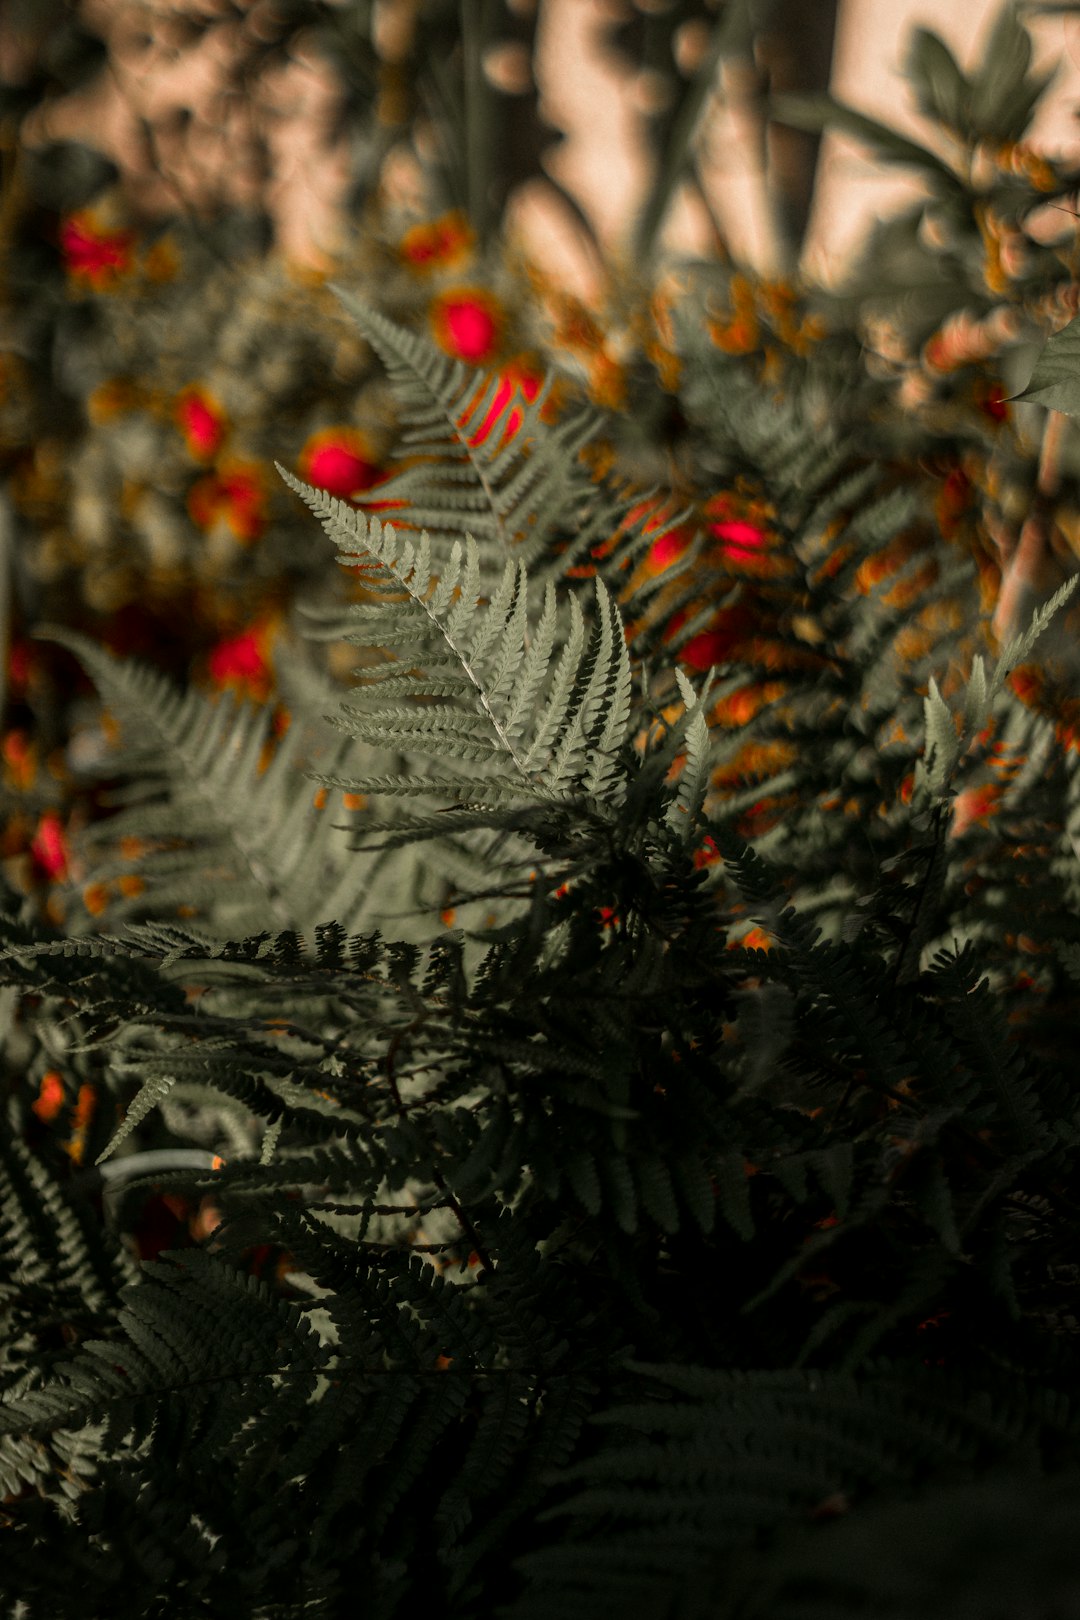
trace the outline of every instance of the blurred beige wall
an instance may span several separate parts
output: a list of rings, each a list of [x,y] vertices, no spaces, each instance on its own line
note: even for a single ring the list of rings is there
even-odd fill
[[[618,0],[542,0],[538,75],[548,116],[569,133],[552,169],[587,211],[606,247],[617,248],[649,181],[638,100],[642,89],[632,75],[623,75],[596,50],[596,35]],[[931,27],[947,40],[963,67],[972,67],[1000,0],[841,0],[832,93],[865,112],[925,141],[929,130],[912,105],[901,71],[910,31],[917,26]],[[919,193],[918,181],[903,169],[883,167],[863,144],[831,132],[824,143],[817,198],[803,265],[812,278],[833,282],[874,218],[896,210]],[[778,269],[776,245],[769,228],[760,173],[743,138],[745,122],[731,98],[716,97],[702,123],[702,162],[712,206],[738,256],[766,274]],[[1058,64],[1058,75],[1031,135],[1038,145],[1080,155],[1080,128],[1073,109],[1080,104],[1080,18],[1039,17],[1031,23],[1039,69]],[[586,257],[534,197],[521,210],[531,239],[553,271],[584,291],[594,281]],[[672,246],[691,249],[705,246],[709,227],[703,211],[684,196],[673,211],[666,238]]]
[[[110,69],[93,83],[38,110],[23,127],[26,140],[84,139],[108,153],[120,167],[126,194],[145,213],[243,203],[260,194],[273,216],[278,241],[291,258],[319,265],[336,244],[349,167],[347,143],[334,124],[340,91],[325,61],[302,51],[276,74],[262,73],[238,90],[238,65],[257,55],[278,0],[122,0],[79,0],[83,14],[103,31],[110,48]],[[580,201],[608,254],[619,256],[650,178],[644,131],[649,86],[647,76],[621,66],[597,47],[604,26],[628,12],[628,0],[514,0],[539,12],[537,75],[547,118],[569,136],[552,158],[552,174]],[[901,69],[911,28],[928,25],[944,35],[965,67],[974,63],[1000,0],[841,0],[834,69],[835,95],[921,139],[928,133],[911,105]],[[764,274],[781,268],[745,108],[739,105],[737,71],[728,66],[701,123],[701,166],[711,208],[738,257]],[[918,192],[912,173],[882,165],[858,142],[830,133],[824,144],[818,192],[804,263],[812,278],[834,282],[872,219],[895,210]],[[1058,75],[1032,135],[1044,148],[1080,154],[1080,128],[1072,110],[1080,101],[1080,15],[1035,20],[1037,66],[1058,65]],[[520,198],[515,217],[532,254],[569,287],[587,296],[600,289],[596,263],[546,189],[538,184]],[[675,200],[665,238],[676,250],[707,250],[711,224],[701,203],[686,192]],[[195,49],[182,46],[182,14],[187,10],[220,12],[220,22]],[[379,0],[383,23],[423,16],[423,0]],[[0,1],[0,74],[13,43]]]

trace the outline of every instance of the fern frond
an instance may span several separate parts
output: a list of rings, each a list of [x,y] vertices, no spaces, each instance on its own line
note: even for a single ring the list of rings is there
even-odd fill
[[[66,630],[48,630],[47,635],[70,649],[92,674],[109,709],[121,723],[128,745],[117,764],[131,779],[124,808],[89,831],[86,849],[115,848],[124,835],[134,835],[152,845],[136,867],[119,863],[99,865],[93,876],[105,880],[127,869],[146,881],[146,899],[114,900],[111,915],[121,920],[151,906],[166,917],[178,904],[193,906],[214,933],[253,933],[262,926],[308,928],[324,918],[331,895],[346,926],[360,925],[365,916],[371,867],[350,854],[344,831],[316,809],[298,764],[314,750],[325,755],[332,771],[351,756],[348,744],[316,738],[301,724],[290,728],[264,769],[265,754],[271,737],[269,712],[209,697],[193,688],[181,696],[159,672],[133,661],[120,661],[84,637]]]
[[[596,417],[590,410],[555,425],[541,421],[553,385],[550,376],[532,402],[510,397],[496,410],[500,381],[441,353],[428,339],[404,329],[338,287],[337,296],[385,364],[406,427],[399,452],[413,463],[379,486],[376,500],[406,501],[408,524],[427,530],[441,561],[453,543],[472,533],[481,545],[484,579],[497,558],[513,556],[530,566],[550,548],[553,535],[576,527],[581,508],[596,501],[596,490],[578,455],[595,431]]]
[[[570,597],[570,630],[553,669],[551,665],[557,630],[554,592],[548,587],[535,639],[529,640],[526,568],[508,560],[491,599],[481,604],[479,550],[473,538],[455,542],[440,579],[432,582],[428,534],[415,540],[306,485],[279,467],[284,480],[304,499],[346,559],[368,556],[379,566],[365,576],[371,590],[408,595],[375,624],[362,617],[352,639],[381,635],[384,649],[400,653],[394,676],[405,661],[416,671],[416,703],[379,709],[346,704],[333,723],[376,746],[395,746],[430,757],[444,767],[468,763],[482,765],[469,784],[463,775],[458,798],[463,810],[507,800],[559,801],[584,794],[589,803],[608,814],[622,801],[626,787],[616,757],[629,721],[631,667],[618,611],[601,579],[596,581],[596,622],[589,640],[578,598]],[[415,796],[431,796],[427,778],[416,777]],[[372,677],[364,696],[379,694],[380,676]],[[543,704],[535,720],[528,710],[543,691]],[[374,784],[355,782],[352,791],[375,792]],[[393,792],[407,793],[407,780],[396,779]]]

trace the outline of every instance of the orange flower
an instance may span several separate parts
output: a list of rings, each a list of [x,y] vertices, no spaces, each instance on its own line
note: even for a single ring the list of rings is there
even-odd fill
[[[455,210],[431,221],[418,223],[407,230],[399,243],[398,252],[403,261],[414,270],[423,273],[436,269],[448,268],[467,258],[473,249],[475,238],[471,227],[463,212]]]
[[[985,824],[994,813],[1001,790],[998,783],[986,783],[977,787],[967,788],[957,794],[954,801],[952,835],[960,836],[974,823]]]
[[[40,1083],[38,1096],[31,1106],[31,1111],[46,1124],[57,1116],[64,1104],[65,1096],[62,1078],[58,1071],[50,1070],[43,1075]]]
[[[590,401],[602,409],[619,410],[625,405],[627,380],[625,368],[607,353],[601,350],[593,356],[589,368],[588,390]]]
[[[935,513],[942,536],[948,540],[956,533],[971,504],[972,494],[972,484],[963,468],[957,466],[950,470],[935,500]]]
[[[358,430],[342,425],[321,430],[308,439],[300,455],[301,474],[307,482],[340,499],[348,499],[372,487],[379,477],[378,463],[368,440]]]
[[[71,1137],[64,1145],[64,1150],[76,1164],[81,1163],[84,1154],[89,1126],[95,1110],[96,1102],[96,1093],[93,1086],[86,1083],[79,1086],[73,1116],[73,1128]]]
[[[109,286],[132,268],[134,235],[131,231],[106,231],[95,226],[89,214],[82,212],[61,220],[59,239],[66,270],[73,280],[84,282],[96,289]]]
[[[189,491],[187,504],[190,517],[198,528],[208,531],[223,521],[238,540],[249,542],[259,539],[266,526],[267,491],[262,468],[256,463],[235,462],[201,479]]]
[[[264,620],[246,630],[218,642],[208,655],[207,666],[210,677],[216,686],[262,701],[268,697],[273,681],[273,673],[268,654],[272,635],[272,621]]]
[[[1,751],[11,783],[18,789],[25,789],[33,782],[37,768],[37,755],[35,746],[25,730],[15,728],[4,735]]]
[[[504,321],[502,310],[493,296],[482,288],[465,287],[444,291],[433,300],[430,311],[430,320],[436,341],[443,350],[452,356],[474,365],[488,364],[497,354],[501,340]]]
[[[184,436],[189,454],[200,460],[210,460],[217,452],[225,435],[226,423],[224,413],[218,403],[208,391],[195,385],[183,390],[177,399],[173,415]]]
[[[709,332],[715,346],[725,353],[732,354],[744,354],[752,352],[758,346],[759,336],[759,328],[756,316],[738,317],[726,322],[712,322],[709,326]]]
[[[785,689],[783,683],[777,682],[751,683],[729,694],[717,702],[711,714],[712,723],[735,727],[745,725],[753,718],[762,706],[783,695]],[[754,806],[751,813],[759,807]]]
[[[1043,674],[1038,664],[1023,664],[1014,669],[1007,678],[1008,685],[1026,706],[1032,707],[1036,705],[1042,693],[1043,685]]]
[[[86,909],[92,916],[99,916],[107,907],[109,898],[107,886],[99,881],[87,886],[83,893],[83,902]]]
[[[30,846],[33,859],[41,871],[50,879],[59,880],[67,875],[69,857],[64,829],[59,815],[54,811],[48,811],[41,818]]]

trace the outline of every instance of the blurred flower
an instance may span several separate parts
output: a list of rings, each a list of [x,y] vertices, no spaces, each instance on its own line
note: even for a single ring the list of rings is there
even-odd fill
[[[41,1120],[46,1123],[55,1118],[63,1106],[65,1099],[64,1087],[61,1075],[55,1070],[49,1070],[42,1077],[37,1098],[31,1105],[32,1112]]]
[[[677,653],[678,661],[702,672],[714,665],[733,661],[742,656],[758,633],[758,622],[753,608],[744,601],[716,609],[708,627],[694,635]],[[669,618],[664,640],[671,640],[679,631],[689,615],[687,609],[680,609]]]
[[[719,549],[726,561],[737,563],[757,560],[761,553],[768,549],[770,538],[768,531],[760,521],[755,521],[757,514],[747,511],[745,505],[726,493],[721,493],[709,499],[704,508],[707,530],[719,544]]]
[[[207,662],[208,675],[216,686],[262,702],[269,696],[273,681],[273,671],[269,651],[273,636],[273,620],[265,619],[246,630],[218,642],[210,651]]]
[[[37,754],[36,749],[27,732],[21,729],[13,729],[4,735],[1,751],[6,769],[5,775],[16,789],[26,789],[33,782],[37,768]]]
[[[730,659],[732,652],[732,637],[724,628],[718,626],[699,633],[690,639],[677,655],[680,662],[698,671],[706,671],[715,665],[724,663]]]
[[[693,865],[696,871],[713,864],[721,858],[715,841],[710,835],[706,835],[700,847],[695,850],[693,856]]]
[[[33,679],[36,663],[35,651],[30,642],[24,639],[16,638],[11,643],[8,654],[8,677],[9,687],[13,693],[21,693],[25,691]]]
[[[601,409],[618,410],[625,405],[627,393],[627,377],[625,367],[605,351],[598,351],[592,357],[589,365],[588,388],[590,401]]]
[[[502,414],[517,396],[529,404],[538,397],[543,380],[540,374],[525,361],[513,361],[499,372],[499,385],[488,410],[480,423],[468,440],[470,446],[478,446],[487,440]],[[520,430],[524,418],[520,406],[515,406],[507,416],[501,441],[504,445]],[[462,427],[492,381],[489,377],[484,379],[480,389],[457,420]]]
[[[56,811],[48,811],[41,817],[30,847],[35,864],[49,879],[58,880],[67,875],[69,856],[63,824]]]
[[[84,1156],[87,1136],[96,1105],[96,1093],[94,1087],[84,1082],[78,1089],[73,1115],[73,1128],[71,1137],[64,1145],[64,1150],[76,1164],[81,1163]]]
[[[249,542],[258,539],[265,530],[267,494],[262,467],[255,463],[235,462],[197,481],[189,493],[187,505],[190,518],[200,529],[210,530],[223,521],[238,540]]]
[[[747,724],[763,706],[782,696],[786,690],[782,682],[752,683],[733,692],[718,701],[712,711],[710,719],[713,724],[736,727]],[[760,808],[754,805],[749,813],[753,814]]]
[[[1026,706],[1036,706],[1041,695],[1043,686],[1043,673],[1037,664],[1023,664],[1015,668],[1007,677],[1007,684]]]
[[[129,231],[108,231],[95,226],[90,215],[84,212],[67,217],[60,222],[59,240],[66,270],[71,277],[96,289],[106,287],[132,268],[135,235]]]
[[[475,238],[471,227],[463,212],[454,210],[431,221],[418,223],[407,230],[401,239],[398,250],[403,261],[416,271],[423,272],[451,267],[467,258],[473,249]]]
[[[688,549],[693,539],[693,530],[685,525],[678,525],[666,532],[653,544],[648,553],[645,564],[645,570],[648,575],[654,575],[662,572],[680,559]],[[650,526],[651,520],[645,524],[646,531]]]
[[[212,395],[196,384],[183,390],[177,399],[174,409],[174,418],[183,433],[189,454],[198,460],[209,460],[218,452],[225,434],[226,424],[224,412]]]
[[[445,352],[470,364],[481,365],[489,363],[497,353],[502,334],[504,319],[501,307],[491,294],[480,288],[456,288],[440,293],[432,302],[430,313],[431,326],[436,340]]]
[[[969,827],[976,823],[984,825],[995,812],[1001,791],[1000,784],[988,782],[975,787],[962,789],[955,797],[953,804],[953,818],[952,833],[954,837],[962,835]]]
[[[95,916],[102,914],[107,907],[109,900],[109,892],[106,884],[99,882],[90,883],[84,890],[82,896],[85,908],[90,915]]]
[[[760,326],[755,304],[754,288],[744,276],[736,275],[731,278],[728,288],[730,311],[728,317],[710,322],[709,331],[713,342],[722,352],[730,354],[746,354],[757,348],[760,338]]]
[[[299,459],[301,475],[306,481],[338,498],[347,499],[372,487],[379,477],[379,467],[368,440],[356,430],[346,425],[325,429],[312,435],[305,444]]]
[[[967,473],[958,465],[949,471],[935,500],[935,512],[941,534],[946,539],[952,538],[961,525],[962,520],[972,503],[973,487]]]
[[[995,424],[1009,421],[1011,417],[1011,408],[1006,398],[1003,386],[999,380],[979,378],[974,385],[974,398],[977,409]]]

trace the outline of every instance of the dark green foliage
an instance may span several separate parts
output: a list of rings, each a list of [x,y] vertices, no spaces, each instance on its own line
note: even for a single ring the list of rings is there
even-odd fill
[[[853,588],[854,572],[907,522],[912,498],[815,426],[810,399],[767,414],[709,400],[707,367],[687,392],[726,420],[713,445],[770,484],[785,569],[762,586],[781,642],[799,614],[821,631],[776,698],[734,732],[716,717],[729,692],[770,667],[762,641],[694,686],[648,613],[627,642],[618,605],[643,539],[610,551],[591,590],[562,599],[576,522],[593,523],[571,433],[530,414],[498,462],[512,533],[481,505],[457,406],[492,393],[372,315],[363,318],[402,372],[404,416],[431,435],[437,408],[468,503],[442,502],[441,459],[402,475],[430,504],[434,538],[381,523],[294,480],[364,589],[334,625],[376,655],[332,721],[350,752],[328,758],[298,732],[260,774],[266,722],[177,695],[158,678],[77,643],[121,721],[136,720],[126,806],[95,843],[137,834],[158,845],[126,927],[66,938],[7,905],[0,920],[8,1136],[0,1151],[4,1328],[0,1366],[5,1592],[21,1619],[408,1616],[420,1605],[459,1620],[592,1616],[614,1602],[632,1619],[831,1620],[835,1614],[996,1614],[997,1589],[957,1575],[975,1521],[1048,1563],[1046,1618],[1073,1595],[1063,1553],[1079,1460],[1076,1324],[1053,1284],[1075,1266],[1077,1105],[1064,1060],[1077,1012],[1073,777],[1058,748],[1025,752],[1038,728],[1005,682],[1065,595],[947,701],[936,683],[979,630],[974,606],[944,630],[928,610],[971,582],[963,564],[914,579],[904,608]],[[352,833],[450,875],[470,924],[450,927],[395,868],[320,835],[303,773],[418,814],[365,809]],[[998,820],[958,838],[949,818],[992,722],[1026,755]],[[101,1164],[105,1190],[66,1162],[62,1128],[32,1115],[26,1079],[53,1065],[100,1100],[81,1153]],[[156,1188],[205,1202],[198,1242],[136,1259],[124,1200]],[[218,1168],[159,1170],[140,1155],[188,1144],[184,1108],[200,1118]],[[1005,850],[1030,851],[1035,813],[1057,830],[1053,861],[1029,860],[1023,886],[997,870]],[[941,1518],[956,1534],[931,1541],[934,1577],[890,1578],[894,1545],[919,1549]],[[731,771],[740,745],[795,739],[782,773]],[[740,832],[747,804],[783,796],[783,814],[760,840]],[[1038,996],[1021,993],[1021,931],[1045,945]],[[894,654],[897,632],[915,622],[926,632],[925,669]],[[123,1198],[109,1193],[110,1165],[131,1163]],[[177,920],[178,883],[191,887],[196,917]],[[419,894],[409,934],[394,914]]]

